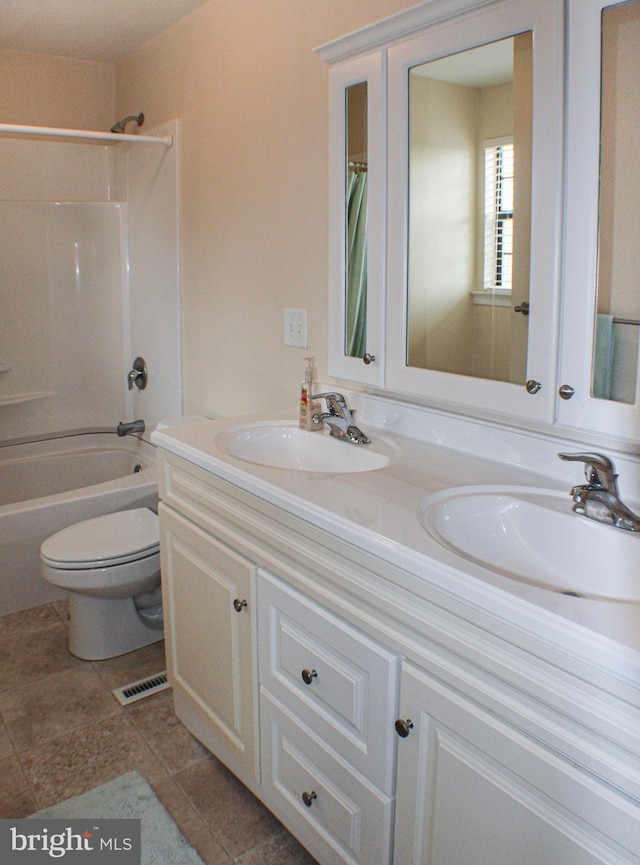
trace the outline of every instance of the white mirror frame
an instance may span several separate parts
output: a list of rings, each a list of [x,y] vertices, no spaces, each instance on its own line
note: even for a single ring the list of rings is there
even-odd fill
[[[620,4],[620,0],[569,0],[568,122],[567,139],[566,224],[562,329],[564,337],[561,353],[559,385],[567,384],[576,391],[569,401],[558,400],[558,425],[581,429],[587,429],[637,444],[640,434],[640,375],[638,381],[635,405],[591,398],[592,361],[597,279],[599,206],[601,55],[601,18],[603,9]]]
[[[391,47],[388,59],[388,161],[389,165],[388,188],[387,355],[386,388],[444,403],[454,403],[474,410],[550,422],[554,421],[559,266],[559,243],[561,230],[563,94],[562,2],[543,0],[537,3],[505,0],[434,25],[420,35]],[[533,31],[533,112],[531,248],[529,342],[527,377],[543,384],[538,394],[530,395],[524,386],[408,367],[406,363],[408,172],[408,70],[418,64],[527,31]]]
[[[384,367],[384,304],[383,285],[384,263],[384,179],[385,175],[384,136],[381,125],[384,114],[383,93],[384,57],[378,53],[333,66],[329,72],[330,94],[329,119],[329,191],[329,375],[370,385],[381,385]],[[368,216],[367,239],[367,322],[366,351],[376,358],[367,365],[361,358],[348,357],[345,352],[346,236],[346,206],[347,198],[345,152],[346,132],[346,91],[349,86],[367,81],[368,123]]]

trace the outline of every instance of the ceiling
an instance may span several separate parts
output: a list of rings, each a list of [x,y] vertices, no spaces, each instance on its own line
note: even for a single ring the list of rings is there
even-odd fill
[[[413,73],[429,78],[469,87],[480,88],[492,87],[514,80],[514,37],[509,37],[428,62],[412,68]]]
[[[116,63],[144,43],[209,0],[0,0],[0,49],[40,53],[94,61]]]

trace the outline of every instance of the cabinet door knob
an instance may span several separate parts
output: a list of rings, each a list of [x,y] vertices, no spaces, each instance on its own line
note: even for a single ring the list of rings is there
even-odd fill
[[[395,723],[395,729],[397,733],[400,737],[404,738],[408,737],[409,734],[414,725],[410,719],[398,719]]]
[[[528,301],[525,301],[520,304],[515,306],[513,310],[517,313],[521,313],[526,316],[528,316],[530,312],[530,306]]]
[[[370,365],[371,363],[375,362],[376,358],[376,356],[367,352],[368,353],[365,353],[363,357],[363,361],[366,365]]]
[[[532,395],[536,394],[540,391],[542,387],[541,383],[535,380],[531,379],[526,382],[525,387],[528,393]]]
[[[247,602],[245,599],[241,600],[237,598],[233,601],[233,604],[235,611],[239,613],[243,608],[247,606]]]
[[[305,791],[302,794],[302,800],[305,806],[309,808],[312,806],[313,800],[317,799],[317,795],[315,791],[309,793]]]
[[[315,669],[311,670],[303,669],[301,673],[302,680],[306,685],[310,685],[312,683],[313,679],[317,677],[317,673]]]

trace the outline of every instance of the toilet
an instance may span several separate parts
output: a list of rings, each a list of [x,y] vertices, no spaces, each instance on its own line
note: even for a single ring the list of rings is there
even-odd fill
[[[50,583],[69,592],[69,624],[68,647],[71,654],[84,660],[101,660],[118,656],[158,641],[164,638],[160,583],[159,525],[157,515],[147,507],[98,516],[72,525],[56,533],[43,542],[40,551],[42,577]]]

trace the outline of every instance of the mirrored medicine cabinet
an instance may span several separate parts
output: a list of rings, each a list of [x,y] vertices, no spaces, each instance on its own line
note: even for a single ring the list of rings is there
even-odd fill
[[[638,372],[640,332],[640,167],[638,152],[640,129],[640,0],[617,2],[602,0],[573,0],[569,10],[569,55],[567,88],[568,140],[565,266],[562,323],[563,340],[560,361],[560,379],[575,392],[569,400],[559,400],[558,423],[580,429],[594,429],[605,434],[637,442],[640,437],[640,382]]]
[[[408,114],[407,209],[406,364],[412,367],[525,385],[528,334],[531,185],[532,82],[532,32],[526,32],[413,66],[408,71]],[[515,305],[521,310],[518,318],[510,313]]]
[[[443,405],[598,431],[629,439],[638,438],[638,347],[640,308],[640,246],[636,203],[640,198],[640,163],[634,150],[640,128],[640,1],[569,0],[567,52],[562,0],[501,0],[491,3],[430,0],[317,50],[330,66],[330,374]],[[565,104],[567,108],[567,160],[563,163]],[[563,92],[566,57],[568,93]],[[594,59],[593,45],[603,46]]]
[[[383,185],[385,173],[383,145],[383,56],[375,53],[330,68],[330,174],[332,178],[329,191],[330,211],[334,215],[329,224],[330,271],[337,288],[330,296],[329,354],[331,375],[370,384],[381,385],[384,366],[384,273],[384,214]]]

